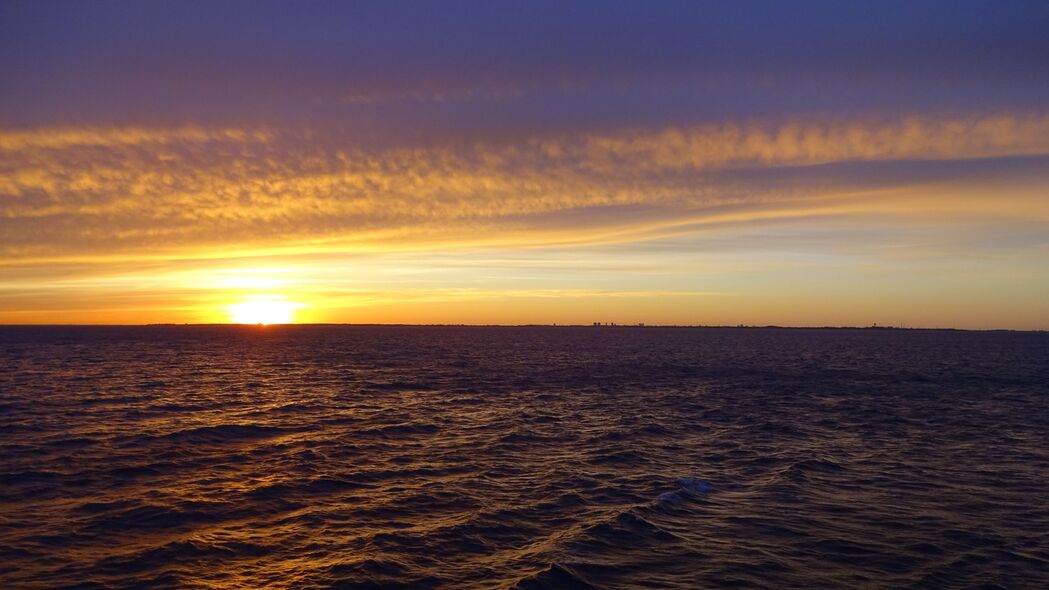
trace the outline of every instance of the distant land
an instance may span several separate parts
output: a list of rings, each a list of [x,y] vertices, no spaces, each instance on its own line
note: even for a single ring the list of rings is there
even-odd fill
[[[1049,331],[1044,329],[1014,329],[998,328],[990,329],[938,327],[884,326],[880,325],[860,326],[802,326],[756,325],[743,324],[739,325],[639,324],[604,323],[600,324],[468,324],[441,323],[423,324],[399,323],[319,323],[310,323],[266,324],[260,326],[265,328],[284,327],[411,327],[428,328],[451,327],[478,328],[582,328],[605,329],[687,329],[722,330],[744,329],[755,330],[824,330],[905,331],[996,332],[1025,333],[1029,332],[1040,333]],[[0,327],[19,327],[23,328],[40,327],[237,327],[261,327],[257,324],[215,323],[161,323],[142,324],[0,324]]]

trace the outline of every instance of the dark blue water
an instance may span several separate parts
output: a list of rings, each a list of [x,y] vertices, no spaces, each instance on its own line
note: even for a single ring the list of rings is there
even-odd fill
[[[846,588],[1049,588],[1049,334],[863,330],[333,327],[0,328],[0,587],[7,588]]]

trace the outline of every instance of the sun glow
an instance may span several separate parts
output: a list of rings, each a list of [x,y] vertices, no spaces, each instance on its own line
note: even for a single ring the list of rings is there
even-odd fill
[[[285,324],[294,323],[294,313],[301,305],[287,300],[275,298],[260,298],[247,300],[228,306],[229,318],[232,323],[247,324]]]

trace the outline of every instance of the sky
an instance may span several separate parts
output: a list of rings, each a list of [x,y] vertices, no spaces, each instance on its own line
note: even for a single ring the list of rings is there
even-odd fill
[[[0,324],[241,322],[746,324],[1049,329],[1049,24],[1049,4],[1043,1],[715,2],[293,2],[0,1]]]

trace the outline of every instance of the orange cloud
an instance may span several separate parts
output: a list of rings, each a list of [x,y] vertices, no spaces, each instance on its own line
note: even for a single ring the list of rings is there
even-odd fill
[[[734,169],[773,171],[823,164],[901,160],[960,160],[1049,155],[1049,115],[997,115],[971,117],[911,118],[878,122],[731,124],[526,140],[515,144],[480,144],[379,148],[355,144],[333,132],[185,128],[167,129],[46,129],[1,133],[0,219],[4,232],[0,254],[9,260],[88,256],[199,256],[202,249],[308,251],[355,245],[382,249],[398,244],[468,244],[492,240],[522,245],[612,239],[643,239],[652,229],[886,208],[894,201],[883,197],[899,183],[890,178],[807,182],[726,173]],[[901,212],[916,206],[896,202]]]

